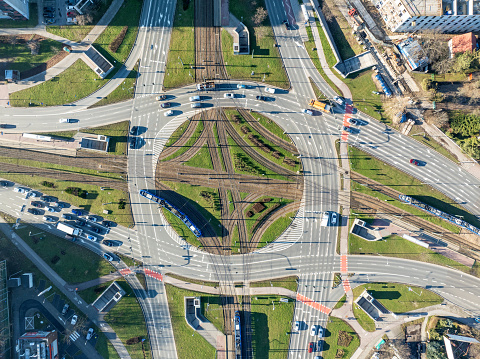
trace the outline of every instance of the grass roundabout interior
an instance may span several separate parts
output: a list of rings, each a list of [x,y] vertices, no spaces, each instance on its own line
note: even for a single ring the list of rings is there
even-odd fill
[[[276,123],[261,114],[240,109],[227,108],[221,109],[216,108],[200,112],[186,121],[172,134],[158,160],[156,171],[156,188],[158,195],[176,206],[201,230],[202,236],[197,238],[180,219],[163,208],[163,214],[175,231],[189,243],[212,253],[225,254],[246,253],[265,246],[274,241],[287,229],[299,209],[303,188],[303,177],[297,150],[292,141]]]

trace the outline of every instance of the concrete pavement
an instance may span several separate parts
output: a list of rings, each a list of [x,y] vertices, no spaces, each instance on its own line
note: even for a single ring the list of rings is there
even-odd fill
[[[66,288],[66,282],[54,271],[48,265],[37,253],[24,242],[22,238],[17,235],[12,229],[9,224],[4,221],[3,218],[0,218],[0,230],[4,233],[6,237],[10,239],[15,246],[27,256],[48,279],[71,301],[94,323],[103,331],[121,358],[131,358],[127,350],[112,328],[104,321],[102,316],[93,308],[83,301],[80,296],[73,291]]]

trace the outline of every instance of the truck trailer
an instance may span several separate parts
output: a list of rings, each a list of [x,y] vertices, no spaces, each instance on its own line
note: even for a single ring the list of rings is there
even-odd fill
[[[309,106],[310,106],[327,113],[331,113],[331,106],[323,102],[312,99],[311,101],[310,99]]]
[[[209,81],[211,82],[207,82],[201,83],[196,85],[197,91],[204,91],[213,90],[215,89],[215,85],[214,82]]]
[[[328,226],[329,217],[329,213],[326,211],[324,212],[323,213],[320,226],[324,227]]]
[[[78,236],[82,234],[83,230],[79,228],[60,222],[58,222],[57,227],[57,229],[66,233],[70,235],[71,236]]]

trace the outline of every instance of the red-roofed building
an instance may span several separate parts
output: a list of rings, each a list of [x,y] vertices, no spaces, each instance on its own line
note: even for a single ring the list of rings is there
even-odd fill
[[[474,51],[476,48],[477,39],[473,32],[472,32],[456,36],[449,40],[448,45],[449,45],[450,57],[452,58],[458,53],[463,53],[467,51]]]

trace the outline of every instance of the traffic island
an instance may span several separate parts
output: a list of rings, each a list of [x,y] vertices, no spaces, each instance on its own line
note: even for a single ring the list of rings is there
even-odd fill
[[[296,214],[303,194],[303,177],[301,163],[297,157],[298,151],[281,127],[265,116],[244,110],[224,109],[223,112],[204,111],[191,118],[174,132],[160,156],[156,170],[156,186],[154,195],[160,204],[165,200],[162,211],[166,219],[179,236],[191,244],[213,253],[231,254],[246,253],[270,244],[288,228]]]

